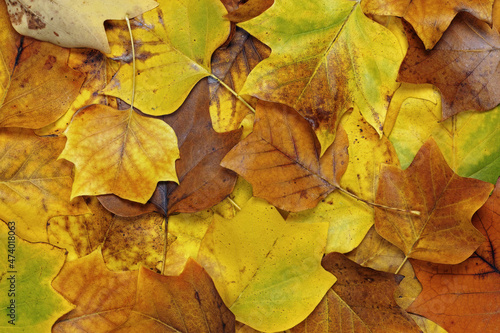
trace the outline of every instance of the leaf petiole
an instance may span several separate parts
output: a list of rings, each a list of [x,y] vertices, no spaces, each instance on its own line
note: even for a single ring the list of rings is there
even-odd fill
[[[220,79],[216,76],[212,74],[210,74],[210,77],[216,80],[223,86],[227,89],[240,101],[246,106],[253,112],[255,113],[255,109],[237,93],[230,87],[226,84]]]
[[[130,21],[128,15],[126,15],[125,20],[126,20],[130,36],[131,41],[132,59],[132,66],[133,70],[132,81],[132,93],[130,106],[130,110],[133,110],[136,82],[135,84],[136,74],[136,63],[135,50],[134,43]]]

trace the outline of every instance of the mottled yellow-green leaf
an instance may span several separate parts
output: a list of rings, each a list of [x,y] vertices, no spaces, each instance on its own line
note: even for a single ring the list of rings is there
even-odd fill
[[[326,0],[300,1],[292,0],[278,0],[267,11],[255,18],[239,25],[272,48],[271,56],[260,63],[250,74],[241,92],[243,94],[250,94],[264,100],[285,103],[297,109],[312,125],[319,139],[323,154],[334,139],[336,129],[342,115],[354,106],[358,107],[366,120],[381,134],[390,99],[398,85],[396,79],[399,66],[405,56],[397,37],[388,29],[364,16],[358,2],[345,0],[332,1]]]
[[[230,22],[222,17],[227,13],[221,2],[217,0],[158,0],[159,7],[146,13],[132,22],[132,27],[135,43],[137,73],[134,106],[145,113],[153,115],[161,115],[173,113],[183,102],[193,87],[199,80],[211,74],[211,67],[210,60],[213,52],[228,38]],[[115,22],[113,27],[108,33],[111,46],[111,53],[113,57],[126,62],[120,69],[115,77],[103,91],[107,95],[118,97],[129,103],[132,95],[132,69],[129,33],[125,24],[120,24]]]
[[[83,200],[79,198],[70,201],[71,188],[73,181],[71,164],[66,161],[56,160],[64,145],[64,139],[52,137],[38,137],[32,131],[14,128],[0,130],[0,219],[7,221],[16,221],[18,234],[25,239],[31,241],[47,242],[46,224],[49,219],[55,216],[84,214],[89,212]]]
[[[447,162],[454,172],[463,177],[474,178],[489,182],[494,184],[500,175],[500,126],[500,107],[484,112],[463,112],[441,122],[441,103],[433,103],[436,98],[440,101],[438,92],[429,86],[425,90],[426,96],[418,91],[416,96],[405,94],[407,98],[402,104],[396,121],[389,137],[397,152],[403,168],[408,166],[424,142],[430,137],[434,138]]]
[[[198,256],[198,260],[211,276],[224,302],[236,316],[237,320],[259,330],[271,332],[291,328],[306,318],[337,279],[322,268],[320,262],[325,249],[328,225],[324,223],[309,224],[299,223],[286,223],[276,209],[263,200],[252,197],[232,221],[216,216],[202,241]]]
[[[320,202],[315,208],[296,213],[290,213],[287,218],[287,222],[315,223],[320,222],[325,222],[329,223],[328,238],[326,248],[326,253],[335,252],[345,253],[352,250],[359,245],[370,228],[373,224],[373,209],[366,204],[343,193],[337,191],[332,193]]]
[[[58,318],[75,307],[58,293],[51,285],[52,280],[56,277],[65,261],[65,251],[61,249],[48,244],[27,242],[16,235],[17,222],[11,221],[5,223],[0,220],[0,255],[2,259],[0,263],[0,289],[2,293],[0,300],[1,315],[0,332],[50,332],[52,326]]]
[[[93,105],[77,113],[66,133],[68,138],[65,149],[59,156],[75,164],[75,177],[71,197],[114,193],[124,199],[145,203],[152,195],[159,181],[177,181],[177,176],[175,170],[175,162],[179,156],[176,136],[171,127],[161,120],[142,116],[135,112],[128,110],[118,110],[102,105]]]

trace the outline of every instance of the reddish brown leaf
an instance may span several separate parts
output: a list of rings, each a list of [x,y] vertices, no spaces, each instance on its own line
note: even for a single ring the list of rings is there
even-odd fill
[[[398,80],[413,83],[431,83],[438,87],[442,96],[442,106],[443,120],[463,111],[473,110],[480,111],[489,110],[500,103],[500,56],[500,35],[498,31],[472,16],[464,13],[457,16],[438,44],[430,51],[426,51],[424,46],[418,37],[407,24],[406,31],[409,41],[409,48],[406,57],[401,66]]]
[[[382,164],[376,198],[376,202],[383,205],[409,210],[419,211],[420,215],[405,213],[387,209],[375,208],[375,226],[378,233],[387,240],[397,246],[405,253],[406,257],[439,263],[456,264],[468,258],[479,245],[483,242],[484,238],[478,230],[472,226],[470,220],[475,211],[483,205],[492,189],[493,185],[476,179],[460,177],[448,166],[435,141],[431,138],[422,146],[412,163],[405,171],[396,167]]]
[[[53,287],[67,299],[77,307],[59,319],[51,331],[55,333],[78,332],[91,332],[95,333],[108,332],[125,322],[130,314],[135,301],[137,284],[137,272],[112,272],[105,267],[100,249],[87,256],[65,264],[59,274],[52,283]]]
[[[226,18],[233,22],[243,22],[251,19],[258,16],[274,4],[274,0],[250,0],[242,4],[235,10],[226,15]]]
[[[473,217],[473,223],[487,239],[470,258],[458,265],[441,265],[421,262],[417,260],[411,261],[418,277],[423,286],[423,291],[407,311],[422,315],[434,321],[449,331],[454,333],[469,332],[496,332],[500,326],[500,257],[495,255],[500,251],[500,180],[498,180],[493,194],[486,203]]]
[[[378,15],[400,16],[407,20],[414,28],[424,43],[426,48],[430,49],[434,47],[450,24],[453,19],[459,12],[464,11],[470,13],[480,19],[489,23],[492,21],[492,9],[494,0],[451,0],[446,1],[424,0],[366,0],[362,2],[363,10],[367,13]]]
[[[176,170],[179,181],[179,185],[172,182],[160,182],[150,201],[155,204],[156,208],[126,201],[115,196],[100,196],[99,200],[107,209],[120,216],[136,216],[154,210],[165,214],[165,207],[168,207],[168,214],[176,212],[196,212],[213,206],[230,194],[236,181],[236,174],[220,166],[220,162],[225,155],[239,140],[241,131],[235,131],[219,134],[213,130],[208,110],[209,99],[208,84],[205,78],[196,85],[185,102],[175,113],[162,118],[173,128],[178,138],[180,153],[180,159],[176,161]]]
[[[233,148],[223,160],[221,165],[237,172],[252,184],[255,196],[261,197],[267,200],[272,204],[282,209],[294,212],[312,208],[321,200],[338,187],[338,181],[347,168],[348,157],[347,152],[348,141],[344,129],[340,130],[336,140],[320,159],[320,145],[307,121],[303,118],[293,109],[282,104],[259,101],[256,110],[256,116],[253,133]]]
[[[331,253],[322,259],[322,266],[338,278],[337,282],[331,288],[318,306],[306,320],[291,330],[292,333],[301,332],[321,333],[326,332],[336,333],[347,332],[420,332],[419,328],[407,313],[396,304],[394,294],[403,276],[378,271],[360,266],[339,253]]]
[[[142,267],[139,272],[136,304],[128,320],[113,332],[201,332],[235,332],[235,317],[224,304],[208,274],[194,260],[189,259],[183,272],[178,276],[163,276]]]

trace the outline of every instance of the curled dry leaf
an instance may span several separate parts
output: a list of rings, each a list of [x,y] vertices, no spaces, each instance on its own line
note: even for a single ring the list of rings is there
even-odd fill
[[[12,128],[0,130],[0,156],[2,160],[0,167],[0,219],[7,221],[17,221],[17,235],[34,242],[47,242],[46,223],[51,217],[63,215],[78,215],[88,213],[88,209],[81,198],[76,198],[70,202],[70,194],[73,181],[71,164],[57,159],[64,146],[65,140],[61,138],[49,137],[38,137],[32,131],[26,129]]]
[[[402,17],[411,24],[416,31],[419,37],[424,43],[426,49],[432,49],[439,40],[457,14],[462,11],[470,13],[479,19],[491,24],[492,20],[492,11],[494,0],[453,0],[449,1],[419,0],[364,0],[362,3],[363,10],[368,14],[398,16]]]
[[[500,180],[499,180],[492,195],[473,217],[473,224],[487,238],[469,259],[458,265],[443,265],[427,263],[416,260],[411,260],[419,280],[424,287],[423,291],[408,310],[426,317],[434,321],[450,332],[464,333],[469,332],[495,332],[500,326],[499,304],[500,296],[500,259],[496,255],[500,248]]]
[[[341,128],[336,139],[320,159],[320,148],[317,140],[307,121],[300,116],[294,109],[282,104],[259,101],[257,106],[255,123],[253,132],[230,151],[223,160],[221,165],[235,171],[252,184],[255,196],[262,197],[274,205],[282,209],[294,212],[315,207],[317,203],[339,187],[338,183],[347,166],[348,159],[347,150],[347,137]]]
[[[68,141],[60,157],[75,163],[75,179],[72,191],[72,198],[83,195],[95,195],[112,193],[129,200],[145,203],[152,195],[158,182],[168,180],[177,181],[177,176],[175,172],[175,161],[179,156],[176,137],[172,128],[160,120],[142,116],[132,110],[117,110],[104,105],[92,105],[77,113],[67,131]]]
[[[308,332],[333,332],[337,333],[352,332],[375,332],[379,333],[392,332],[421,332],[417,325],[406,312],[397,305],[394,298],[395,292],[403,276],[374,270],[370,268],[363,267],[350,260],[340,253],[330,253],[322,259],[322,266],[337,277],[337,281],[327,293],[321,302],[306,320],[297,326],[291,329],[291,333]]]
[[[145,13],[142,17],[133,21],[132,30],[135,42],[136,65],[137,71],[134,106],[146,114],[159,116],[172,113],[180,107],[196,83],[203,78],[211,75],[211,54],[228,38],[230,22],[222,17],[227,13],[224,7],[220,1],[207,0],[158,0],[159,6],[156,10]],[[125,62],[113,79],[103,91],[105,94],[119,98],[130,104],[132,93],[132,58],[129,33],[126,25],[114,22],[108,33],[112,47],[112,57]]]
[[[272,6],[275,0],[249,0],[239,6],[236,10],[230,11],[226,18],[233,22],[242,22],[247,21],[260,15],[266,10]]]
[[[472,16],[464,13],[457,16],[438,44],[430,51],[426,51],[423,44],[407,24],[406,31],[409,42],[408,53],[401,66],[398,80],[413,83],[430,83],[439,88],[442,96],[442,111],[444,120],[460,112],[472,110],[481,111],[489,110],[500,104],[500,98],[498,92],[500,88],[500,35],[498,31],[487,24]]]
[[[85,47],[97,49],[108,54],[110,50],[103,24],[105,20],[124,20],[126,16],[132,18],[154,8],[159,4],[152,0],[89,0],[77,2],[70,0],[35,1],[31,0],[6,0],[11,21],[15,29],[21,34],[45,41],[64,47]]]
[[[476,179],[460,177],[447,165],[435,141],[430,139],[420,149],[411,165],[405,171],[393,166],[382,165],[379,183],[377,191],[376,202],[383,205],[418,211],[420,215],[375,208],[375,226],[378,233],[383,237],[398,247],[405,253],[406,257],[440,263],[456,264],[468,258],[485,239],[478,230],[472,226],[470,220],[475,211],[483,205],[494,185]]]
[[[67,64],[69,50],[46,43],[42,43],[29,38],[22,37],[13,30],[8,20],[5,4],[0,2],[0,24],[2,28],[0,34],[0,100],[0,127],[11,127],[40,128],[54,121],[66,112],[77,95],[84,80],[83,74],[70,68]]]
[[[127,320],[135,303],[138,271],[114,272],[107,269],[102,257],[101,251],[98,249],[88,255],[71,262],[67,262],[52,283],[53,287],[68,300],[76,305],[75,309],[60,318],[51,330],[55,333],[76,332],[87,332],[104,333],[116,328]]]
[[[153,272],[143,267],[139,270],[136,302],[128,320],[112,332],[128,332],[132,333],[141,331],[146,332],[211,332],[230,333],[235,331],[235,317],[224,304],[208,274],[194,260],[189,259],[183,272],[178,276],[164,276]]]
[[[260,63],[249,76],[241,93],[255,96],[263,100],[283,103],[295,108],[313,127],[320,142],[322,155],[334,140],[337,127],[343,114],[356,105],[367,121],[381,134],[388,106],[392,95],[399,84],[396,82],[397,72],[404,55],[397,38],[390,30],[364,16],[358,2],[345,0],[333,1],[316,0],[309,1],[283,0],[275,2],[266,12],[251,20],[238,25],[269,46],[272,50],[271,56]]]

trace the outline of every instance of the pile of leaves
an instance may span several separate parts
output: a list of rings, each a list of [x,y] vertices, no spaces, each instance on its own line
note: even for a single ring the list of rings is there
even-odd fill
[[[43,1],[6,0],[0,4],[0,220],[0,289],[3,296],[12,288],[9,271],[16,270],[14,325],[6,320],[12,298],[1,297],[2,332],[18,331],[55,332],[435,332],[492,332],[500,327],[500,264],[496,250],[500,248],[500,64],[500,2],[491,0],[459,1],[299,0],[141,0],[87,1],[83,4],[67,0]],[[8,252],[9,236],[16,233],[16,251]]]

